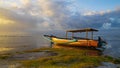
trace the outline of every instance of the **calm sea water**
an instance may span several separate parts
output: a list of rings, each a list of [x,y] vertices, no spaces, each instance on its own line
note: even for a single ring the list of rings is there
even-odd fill
[[[43,38],[43,36],[44,32],[43,34],[33,36],[27,35],[0,35],[0,53],[2,53],[4,51],[10,52],[11,51],[21,51],[34,48],[47,47],[45,46],[49,47],[50,43],[49,45],[50,42]],[[103,37],[108,43],[108,47],[104,52],[104,54],[109,55],[115,57],[120,57],[120,34],[119,30],[102,30],[99,32],[94,34],[96,37],[99,36]],[[60,32],[54,32],[46,33],[47,34],[51,34],[59,36],[63,36],[64,37],[65,35],[65,33],[63,32],[62,32],[58,31]],[[12,49],[5,49],[3,48],[14,48]],[[63,33],[64,33],[63,35],[62,33]]]
[[[108,47],[104,52],[105,55],[109,55],[115,57],[120,57],[120,40],[109,40],[107,41],[108,43]]]
[[[5,35],[1,35],[0,38],[0,46],[3,47],[12,47],[10,46],[15,47],[17,47],[21,45],[24,46],[33,45],[34,43],[32,38],[34,37],[30,36],[13,36]]]
[[[32,36],[28,36],[24,35],[26,36],[22,35],[0,35],[0,49],[1,47],[0,51],[1,53],[4,52],[9,51],[7,52],[12,51],[20,51],[30,49],[36,47],[36,42],[34,37]]]
[[[120,57],[120,34],[119,29],[110,29],[106,30],[101,30],[98,34],[102,36],[107,42],[108,43],[108,47],[104,52],[104,54],[109,55],[115,57]]]

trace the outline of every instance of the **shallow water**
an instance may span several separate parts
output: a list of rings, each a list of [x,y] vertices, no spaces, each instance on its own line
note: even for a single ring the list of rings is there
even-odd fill
[[[36,42],[32,36],[28,36],[18,35],[0,35],[0,53],[7,52],[16,51],[20,51],[28,49],[33,48],[36,46]]]
[[[109,40],[108,43],[108,47],[104,52],[105,55],[109,55],[113,57],[117,57],[115,58],[120,57],[120,45],[119,47],[120,43],[120,40]]]
[[[7,49],[6,51],[10,52],[11,51],[19,51],[35,48],[46,47],[50,47],[49,41],[43,38],[43,35],[46,34],[51,34],[61,37],[61,36],[63,37],[65,36],[65,32],[63,31],[51,32],[51,31],[49,32],[45,33],[47,32],[37,33],[39,34],[32,36],[34,35],[0,35],[0,48],[15,48],[9,51]],[[108,47],[104,52],[105,55],[109,55],[115,57],[120,57],[120,34],[119,30],[114,29],[116,30],[111,29],[113,30],[100,30],[98,33],[94,33],[95,38],[97,39],[99,35],[100,36],[105,40],[107,41],[108,45]],[[1,54],[3,52],[1,51],[0,51]],[[5,50],[5,49],[3,50],[4,52]]]
[[[108,47],[104,52],[105,55],[109,55],[115,57],[120,57],[120,34],[119,29],[111,29],[107,30],[100,30],[99,35],[100,35],[107,41],[108,45]]]

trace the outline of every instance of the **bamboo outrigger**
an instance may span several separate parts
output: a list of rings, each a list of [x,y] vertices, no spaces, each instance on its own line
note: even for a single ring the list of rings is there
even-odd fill
[[[93,32],[97,32],[98,30],[90,28],[84,28],[86,29],[74,30],[67,30],[66,33],[66,38],[62,38],[54,36],[45,35],[43,36],[50,40],[52,44],[56,45],[69,46],[83,47],[93,47],[97,49],[102,49],[100,48],[105,49],[106,43],[106,41],[102,40],[101,37],[98,37],[98,40],[93,39]],[[74,36],[74,33],[78,33],[79,32],[86,32],[86,37],[85,38],[77,37]],[[68,33],[71,32],[72,33],[72,37],[70,38],[68,38]],[[91,32],[91,38],[88,38],[88,32]]]

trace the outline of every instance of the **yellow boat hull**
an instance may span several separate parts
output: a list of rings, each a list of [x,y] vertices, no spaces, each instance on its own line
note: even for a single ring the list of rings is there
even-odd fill
[[[68,39],[62,39],[56,38],[52,38],[52,42],[54,42],[54,45],[59,45],[72,46],[84,46],[97,47],[98,45],[98,41],[96,40],[89,40],[83,39],[79,39],[76,41]]]

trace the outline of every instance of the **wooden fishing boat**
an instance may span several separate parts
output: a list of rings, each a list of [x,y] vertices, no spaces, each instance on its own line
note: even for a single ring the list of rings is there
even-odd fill
[[[49,39],[49,42],[50,40],[52,45],[53,43],[53,47],[55,45],[68,46],[84,47],[93,47],[98,49],[103,48],[101,49],[105,49],[106,43],[107,42],[102,39],[101,39],[100,35],[97,40],[93,39],[93,32],[97,32],[98,30],[90,28],[84,28],[86,29],[72,30],[67,30],[66,33],[66,38],[62,38],[51,35],[52,36],[48,35],[44,35],[45,38]],[[74,36],[74,33],[79,33],[77,32],[82,33],[80,32],[85,32],[86,33],[86,37],[85,38],[77,37]],[[72,34],[71,38],[68,38],[68,32],[71,32]],[[91,32],[91,38],[88,38],[88,32]]]

